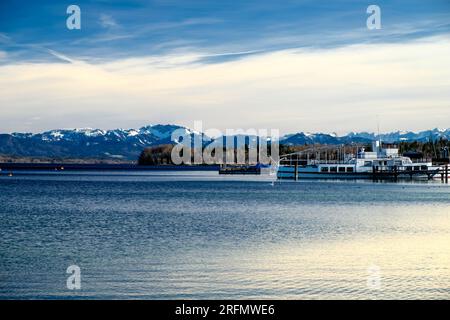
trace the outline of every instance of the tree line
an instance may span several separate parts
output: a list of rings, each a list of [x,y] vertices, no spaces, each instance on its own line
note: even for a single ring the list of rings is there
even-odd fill
[[[409,142],[403,141],[398,143],[399,153],[402,154],[415,153],[422,158],[428,159],[437,158],[449,158],[450,141],[446,139],[441,138],[437,140],[425,142],[413,141]],[[138,165],[169,165],[173,164],[171,157],[172,150],[175,145],[169,144],[146,147],[141,153],[138,159]],[[304,144],[295,146],[285,145],[279,145],[279,152],[280,156],[309,149],[313,146]],[[356,148],[354,145],[342,146],[344,153],[354,153]],[[327,155],[332,159],[338,156],[331,152]],[[365,147],[368,152],[371,148],[371,144],[361,145]],[[337,146],[329,146],[330,150],[339,147]],[[317,147],[321,147],[324,145],[314,145]],[[246,152],[248,152],[248,147],[246,147]]]
[[[404,153],[416,152],[421,154],[423,158],[429,159],[436,158],[449,158],[450,141],[446,139],[441,138],[433,141],[424,142],[420,142],[416,141],[408,142],[404,141],[399,143],[399,153],[403,154]]]

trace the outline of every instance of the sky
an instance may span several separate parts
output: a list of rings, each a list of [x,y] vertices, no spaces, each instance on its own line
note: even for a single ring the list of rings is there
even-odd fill
[[[0,0],[0,132],[34,132],[62,128],[88,127],[104,129],[135,128],[150,124],[169,123],[193,127],[194,121],[202,120],[204,129],[279,129],[281,133],[305,131],[343,134],[352,131],[376,131],[378,121],[382,131],[419,130],[450,127],[450,0],[411,1],[299,0],[269,1],[265,0],[219,1],[205,0],[105,1],[20,1]],[[70,30],[66,27],[67,7],[73,3],[81,8],[81,30]],[[365,24],[369,15],[366,10],[373,3],[381,8],[381,30],[369,30]]]

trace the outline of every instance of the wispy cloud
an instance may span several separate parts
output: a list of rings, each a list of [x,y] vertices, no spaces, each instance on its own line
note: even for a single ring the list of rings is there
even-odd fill
[[[176,29],[192,26],[209,25],[218,24],[224,21],[220,19],[214,18],[186,18],[188,19],[176,20],[172,21],[147,23],[144,25],[140,25],[136,31],[144,32],[161,30]]]
[[[104,28],[110,29],[108,28],[115,28],[119,26],[118,24],[115,20],[111,15],[104,14],[100,14],[99,24]]]
[[[0,33],[0,43],[8,43],[10,40],[10,36],[9,38],[6,34]]]
[[[72,59],[61,53],[55,51],[51,49],[47,49],[48,53],[49,53],[53,56],[64,62],[74,63],[77,61],[73,59]]]
[[[228,52],[216,53],[200,55],[195,62],[198,63],[222,63],[235,60],[242,59],[251,55],[261,54],[265,52],[267,52],[263,50],[249,50],[251,51],[232,52]]]
[[[15,41],[12,37],[5,36],[0,34],[0,44],[2,38],[5,39],[6,47],[13,50],[8,51],[0,50],[0,62],[3,66],[6,63],[19,63],[27,61],[34,62],[40,61],[43,62],[50,62],[49,56],[56,58],[60,61],[72,63],[76,61],[70,58],[63,54],[49,48],[46,46],[51,46],[51,44],[41,43],[22,43]]]

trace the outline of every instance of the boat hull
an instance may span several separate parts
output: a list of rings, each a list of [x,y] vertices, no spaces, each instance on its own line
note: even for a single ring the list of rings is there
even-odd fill
[[[361,172],[320,172],[311,168],[298,167],[297,172],[297,179],[366,179],[407,179],[411,178],[418,179],[430,179],[429,173],[425,172],[421,173],[419,172],[415,172],[411,175],[407,173],[402,173],[396,176],[392,173],[377,173],[375,176],[371,171]],[[290,166],[280,166],[277,172],[277,178],[281,180],[295,180],[295,168]]]
[[[297,177],[299,179],[372,179],[372,173],[331,173],[309,172],[298,172]],[[281,180],[282,179],[295,179],[295,172],[285,171],[277,171],[277,178]]]

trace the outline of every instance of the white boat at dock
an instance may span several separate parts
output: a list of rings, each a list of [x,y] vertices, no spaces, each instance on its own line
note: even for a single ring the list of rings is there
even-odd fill
[[[448,182],[448,166],[435,165],[431,162],[413,162],[411,158],[399,155],[399,149],[394,145],[388,145],[384,147],[381,141],[374,141],[372,145],[372,151],[368,152],[365,148],[361,148],[354,154],[345,154],[343,146],[334,153],[337,154],[337,159],[330,160],[328,157],[329,146],[325,147],[310,149],[282,156],[279,163],[277,174],[278,179],[388,179],[406,178],[415,179],[427,179],[440,178]]]

